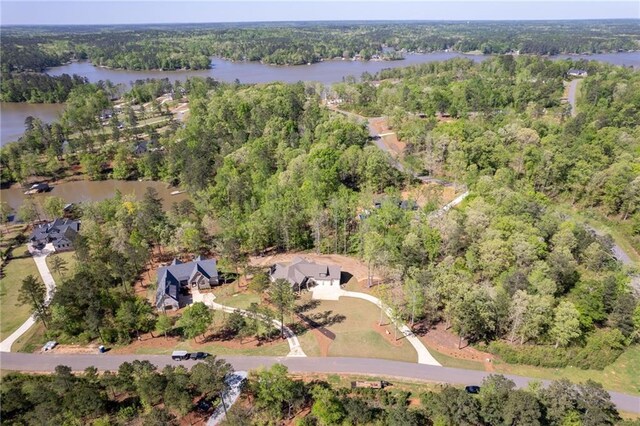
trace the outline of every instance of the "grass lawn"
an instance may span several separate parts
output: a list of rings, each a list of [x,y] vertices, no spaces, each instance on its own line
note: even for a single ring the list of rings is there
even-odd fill
[[[216,297],[215,302],[223,305],[242,309],[246,309],[253,303],[260,303],[261,299],[259,295],[252,293],[239,293],[227,295],[220,295],[219,297],[216,292]]]
[[[48,339],[44,336],[45,328],[41,322],[38,322],[33,326],[15,342],[12,346],[12,352],[20,352],[31,353],[39,349],[41,349]]]
[[[135,351],[136,354],[165,354],[170,355],[175,350],[185,350],[190,352],[201,351],[220,356],[231,355],[266,356],[286,356],[289,352],[289,344],[284,340],[276,344],[261,347],[231,348],[218,345],[213,343],[209,344],[194,344],[193,340],[181,342],[171,348],[141,348]]]
[[[47,266],[48,266],[56,284],[58,285],[63,282],[63,278],[68,278],[73,275],[76,265],[77,261],[74,251],[69,251],[65,252],[57,253],[47,256],[46,260]],[[52,269],[52,261],[54,257],[58,257],[62,259],[66,262],[66,270],[59,274]]]
[[[317,322],[325,325],[326,329],[335,334],[335,339],[331,343],[328,350],[328,355],[336,357],[368,357],[413,362],[417,362],[417,353],[407,341],[400,339],[392,343],[394,332],[392,326],[385,326],[391,335],[384,335],[376,330],[380,314],[379,308],[367,301],[351,298],[342,298],[338,301],[320,301],[317,306],[302,313]],[[309,330],[301,338],[301,344],[308,356],[319,352],[310,340],[315,338]],[[304,294],[301,302],[309,302],[310,295]],[[385,322],[389,321],[384,317]]]
[[[615,363],[611,364],[601,371],[599,370],[584,370],[573,367],[569,367],[558,369],[537,367],[522,365],[514,365],[501,362],[494,362],[495,370],[499,373],[512,374],[543,379],[555,379],[566,378],[574,382],[583,382],[589,379],[593,380],[602,384],[605,389],[627,393],[629,394],[640,395],[640,374],[638,374],[638,366],[640,366],[640,345],[633,345],[626,350],[618,359]]]
[[[27,251],[25,246],[21,246],[14,249],[13,255],[20,258],[15,258],[9,261],[5,267],[4,271],[5,275],[0,281],[0,340],[3,340],[19,327],[30,316],[31,312],[29,305],[16,306],[18,294],[22,281],[26,276],[31,275],[41,279],[35,263]]]

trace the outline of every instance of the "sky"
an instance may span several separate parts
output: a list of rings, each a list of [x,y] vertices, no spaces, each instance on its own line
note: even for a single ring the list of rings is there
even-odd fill
[[[263,0],[210,1],[206,0],[186,1],[164,0],[118,0],[112,1],[90,0],[62,1],[56,0],[0,0],[0,24],[5,25],[55,25],[163,23],[296,21],[377,20],[518,20],[553,19],[640,19],[640,0],[565,0],[559,1],[537,0],[448,0],[415,0],[411,1],[373,0],[364,1],[314,0],[281,1]]]

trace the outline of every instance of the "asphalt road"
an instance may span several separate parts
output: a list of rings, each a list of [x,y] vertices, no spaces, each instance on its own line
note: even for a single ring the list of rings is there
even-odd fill
[[[464,385],[478,385],[490,373],[481,371],[449,368],[378,359],[329,357],[325,358],[304,357],[253,357],[229,356],[224,358],[237,370],[251,370],[279,363],[286,365],[291,373],[304,373],[355,374],[381,376],[392,378]],[[174,362],[168,355],[113,355],[105,354],[83,355],[7,353],[3,351],[0,355],[0,368],[6,370],[40,372],[52,372],[57,365],[67,365],[75,371],[81,371],[90,366],[94,366],[100,370],[116,371],[121,363],[136,360],[148,360],[161,368],[168,364],[191,366],[195,361]],[[621,411],[636,413],[640,413],[640,397],[609,391],[613,401]],[[524,387],[533,379],[517,376],[506,375],[520,387]],[[548,380],[541,383],[547,384]]]

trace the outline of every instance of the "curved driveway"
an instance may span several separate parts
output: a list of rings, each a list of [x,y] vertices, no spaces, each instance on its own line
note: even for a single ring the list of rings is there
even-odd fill
[[[482,371],[458,369],[378,359],[330,357],[326,358],[308,357],[265,357],[225,356],[225,360],[232,364],[235,370],[250,370],[262,367],[268,367],[276,363],[286,365],[291,373],[313,373],[369,375],[408,380],[445,383],[460,385],[480,384],[484,378],[492,373]],[[193,365],[194,361],[175,362],[167,355],[83,355],[4,353],[0,353],[0,364],[2,369],[18,371],[51,372],[58,365],[67,365],[75,371],[81,371],[90,366],[94,366],[100,370],[116,371],[121,363],[136,360],[148,360],[161,368],[167,365]],[[610,391],[611,398],[620,411],[640,413],[640,397]],[[532,379],[520,376],[506,375],[520,387],[526,387]],[[545,385],[549,381],[539,380]]]

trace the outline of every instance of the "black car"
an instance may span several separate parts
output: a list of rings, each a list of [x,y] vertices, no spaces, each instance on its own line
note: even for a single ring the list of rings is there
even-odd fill
[[[194,360],[199,360],[207,358],[209,355],[208,353],[202,352],[196,352],[194,353],[190,353],[189,355],[189,359]]]
[[[481,387],[472,385],[473,386],[467,386],[465,387],[465,391],[470,394],[477,394],[480,392],[480,388]]]

